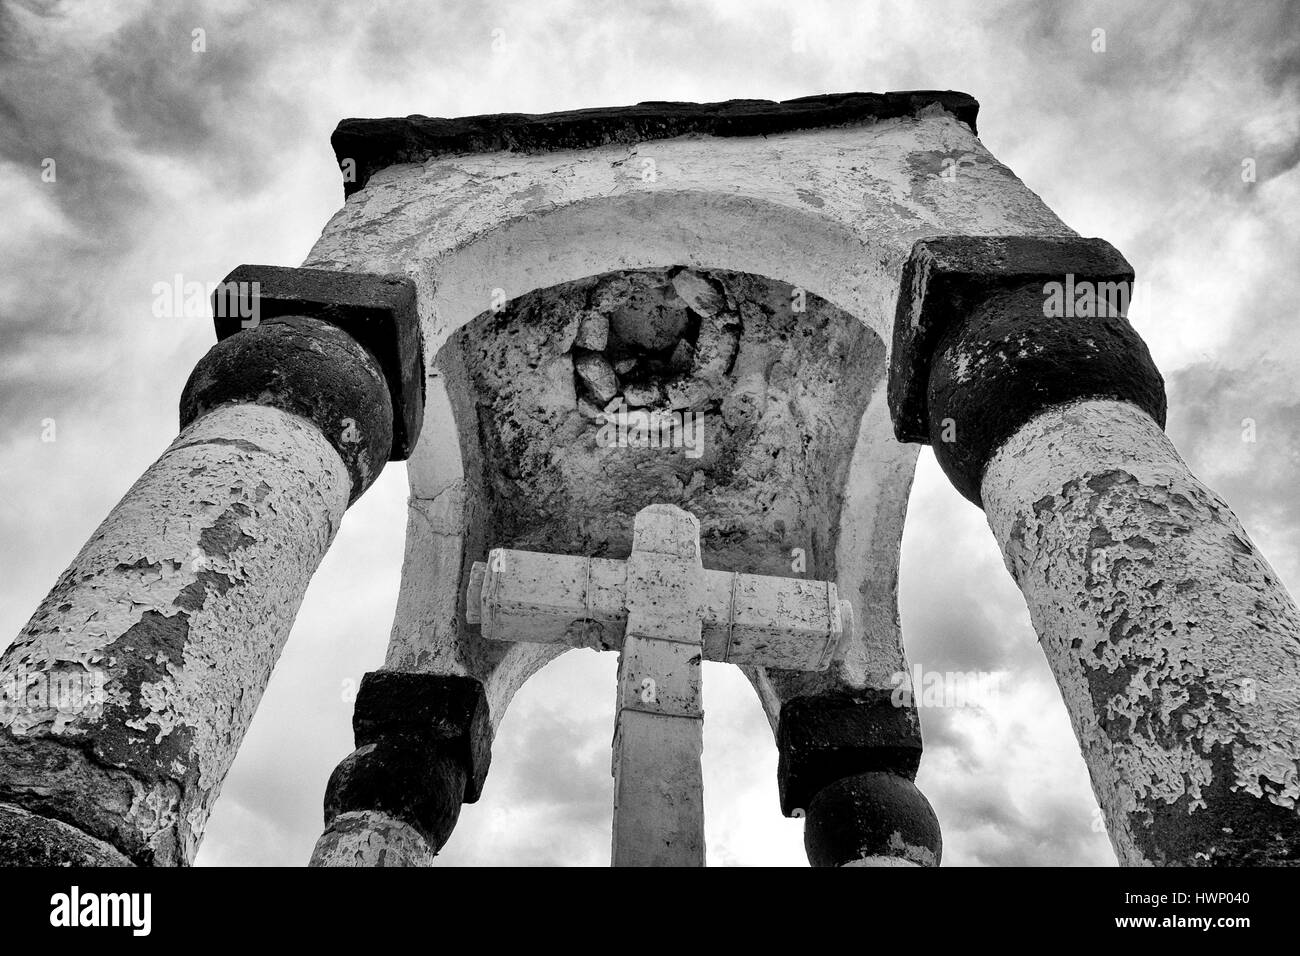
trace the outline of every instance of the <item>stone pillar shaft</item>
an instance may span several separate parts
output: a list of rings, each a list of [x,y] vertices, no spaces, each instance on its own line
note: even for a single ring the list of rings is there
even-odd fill
[[[0,660],[0,800],[74,827],[140,864],[171,865],[191,863],[212,805],[269,678],[310,579],[338,529],[352,487],[343,461],[314,424],[276,408],[230,404],[190,424],[135,484],[92,537]],[[44,691],[61,686],[73,689],[74,698],[54,699]]]
[[[930,442],[941,465],[961,494],[984,508],[1008,567],[1025,597],[1036,631],[1061,688],[1119,859],[1127,865],[1273,865],[1300,859],[1300,744],[1300,612],[1225,503],[1193,477],[1162,431],[1165,409],[1164,382],[1125,313],[1133,275],[1125,260],[1104,241],[1071,237],[956,237],[918,242],[904,271],[891,364],[891,409],[899,439]]]
[[[986,514],[1012,574],[1025,596],[1039,640],[1058,680],[1121,863],[1186,865],[1293,863],[1300,848],[1300,774],[1300,611],[1224,502],[1193,476],[1159,427],[1144,410],[1123,402],[1087,401],[1051,409],[1032,419],[998,450],[985,471],[981,487]]]
[[[181,435],[132,487],[82,550],[0,661],[0,865],[39,862],[183,865],[192,862],[212,807],[292,626],[309,581],[333,539],[346,508],[370,486],[394,453],[403,456],[418,437],[422,406],[420,347],[414,319],[414,286],[404,278],[243,266],[213,300],[219,341],[197,364],[180,398]],[[243,294],[251,325],[231,319],[222,297],[231,290]],[[22,835],[41,831],[40,842]]]

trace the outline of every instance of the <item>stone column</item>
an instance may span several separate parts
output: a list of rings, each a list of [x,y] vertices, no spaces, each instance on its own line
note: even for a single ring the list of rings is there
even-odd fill
[[[1164,386],[1146,348],[1123,315],[1133,274],[1120,255],[1102,240],[975,238],[919,241],[903,275],[891,369],[891,408],[900,440],[928,441],[957,490],[984,509],[1062,691],[1118,856],[1125,865],[1252,865],[1294,862],[1300,857],[1300,739],[1300,612],[1225,503],[1193,477],[1162,431],[1165,409]]]
[[[388,350],[380,342],[398,321],[414,322],[414,292],[405,280],[243,266],[262,286],[248,329],[218,318],[219,343],[198,363],[181,397],[181,433],[104,521],[0,660],[0,863],[184,865],[192,862],[213,804],[283,646],[308,583],[332,540],[347,506],[368,488],[394,452],[394,406],[417,400],[388,369],[419,362],[418,349],[400,348],[401,334],[388,334]],[[369,302],[337,294],[340,281]],[[401,422],[404,443],[416,434]]]
[[[339,764],[329,779],[324,803],[325,829],[313,850],[311,867],[429,866],[454,829],[462,804],[478,800],[489,768],[493,733],[483,684],[471,677],[385,670],[364,676],[355,704],[353,724],[357,749]]]

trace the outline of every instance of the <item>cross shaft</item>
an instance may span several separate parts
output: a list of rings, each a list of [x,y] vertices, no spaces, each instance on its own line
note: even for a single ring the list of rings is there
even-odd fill
[[[809,671],[825,670],[853,629],[851,605],[839,599],[834,583],[706,570],[701,565],[698,519],[674,505],[650,505],[635,516],[632,555],[625,561],[496,549],[472,568],[467,597],[466,621],[480,624],[485,639],[546,643],[620,651],[612,772],[615,779],[613,865],[696,866],[704,865],[702,747],[701,660]]]

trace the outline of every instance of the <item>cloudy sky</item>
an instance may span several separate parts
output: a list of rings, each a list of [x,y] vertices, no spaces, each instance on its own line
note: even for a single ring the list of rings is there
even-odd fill
[[[214,337],[207,317],[154,317],[152,287],[176,276],[215,282],[240,262],[297,265],[343,198],[328,136],[341,117],[539,112],[657,100],[781,99],[826,92],[955,88],[979,98],[981,140],[1080,234],[1107,237],[1131,260],[1147,294],[1131,316],[1169,382],[1171,435],[1194,471],[1230,502],[1285,583],[1300,588],[1300,390],[1295,386],[1300,337],[1300,7],[1298,2],[817,2],[411,2],[0,0],[0,582],[0,643],[14,636],[96,525],[174,436],[180,387]],[[1061,700],[981,513],[950,489],[928,450],[922,451],[902,554],[901,614],[909,659],[927,669],[1003,672],[999,695],[985,709],[923,709],[926,751],[918,781],[943,823],[945,864],[1114,864]],[[303,864],[320,830],[321,798],[330,769],[351,749],[347,684],[381,664],[397,593],[406,498],[404,466],[394,465],[352,510],[308,594],[292,637],[221,796],[199,864]],[[584,651],[562,657],[524,688],[501,725],[485,798],[466,809],[441,859],[450,864],[607,864],[612,786],[608,772],[616,658]],[[804,865],[801,825],[777,810],[774,744],[755,698],[737,670],[706,663],[706,808],[710,863]],[[205,30],[206,52],[192,51],[194,29]],[[1256,441],[1242,441],[1245,418],[1253,419]]]

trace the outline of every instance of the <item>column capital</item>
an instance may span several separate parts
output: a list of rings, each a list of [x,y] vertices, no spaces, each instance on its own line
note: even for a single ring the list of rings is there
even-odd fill
[[[407,460],[418,439],[424,415],[424,371],[415,286],[410,278],[402,275],[244,264],[233,270],[213,292],[213,313],[218,343],[265,320],[288,316],[304,316],[333,324],[350,335],[375,357],[387,383],[393,410],[391,461]]]
[[[998,447],[1033,416],[1051,407],[1083,399],[1104,398],[1133,402],[1164,426],[1165,387],[1146,346],[1126,319],[1135,275],[1126,260],[1106,241],[1072,236],[954,236],[919,240],[913,247],[901,278],[890,361],[888,400],[896,437],[901,441],[931,444],[943,469],[959,492],[978,505],[982,470]]]

